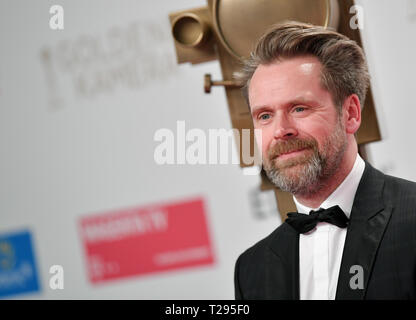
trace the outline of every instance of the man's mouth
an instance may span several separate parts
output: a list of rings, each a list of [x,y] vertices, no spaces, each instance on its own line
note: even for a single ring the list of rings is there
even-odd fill
[[[292,150],[287,152],[281,153],[273,159],[287,159],[298,156],[300,154],[304,152],[307,148],[301,148],[303,149]]]

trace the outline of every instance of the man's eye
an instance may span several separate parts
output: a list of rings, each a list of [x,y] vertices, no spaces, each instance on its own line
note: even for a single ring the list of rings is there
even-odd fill
[[[270,114],[263,114],[259,116],[260,120],[268,120],[270,118]]]
[[[305,108],[303,107],[296,107],[295,109],[294,107],[294,112],[301,112],[305,111]]]

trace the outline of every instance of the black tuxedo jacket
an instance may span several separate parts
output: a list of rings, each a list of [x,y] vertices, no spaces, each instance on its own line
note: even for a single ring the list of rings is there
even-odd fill
[[[365,169],[357,190],[352,209],[343,252],[336,294],[336,299],[416,299],[416,183],[385,175],[366,162]],[[276,230],[240,255],[235,265],[235,299],[276,299],[299,300],[299,234],[285,221]],[[358,272],[350,269],[353,265],[362,266],[364,273],[363,289],[350,287],[350,280]]]

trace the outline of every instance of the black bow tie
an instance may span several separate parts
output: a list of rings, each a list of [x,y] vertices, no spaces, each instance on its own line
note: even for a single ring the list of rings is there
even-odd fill
[[[347,227],[349,220],[345,214],[340,207],[338,205],[325,209],[320,209],[316,211],[311,210],[309,215],[295,212],[288,213],[288,217],[285,221],[300,233],[306,233],[310,231],[315,228],[318,222],[325,222],[330,223],[339,227],[343,228]]]

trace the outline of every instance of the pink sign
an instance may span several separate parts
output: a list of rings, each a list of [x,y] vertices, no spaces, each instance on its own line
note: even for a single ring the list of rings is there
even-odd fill
[[[135,208],[123,209],[82,218],[80,222],[81,234],[87,258],[88,270],[90,281],[94,283],[117,278],[196,266],[213,264],[214,260],[205,214],[204,203],[202,197],[193,200],[168,204],[154,205]]]

